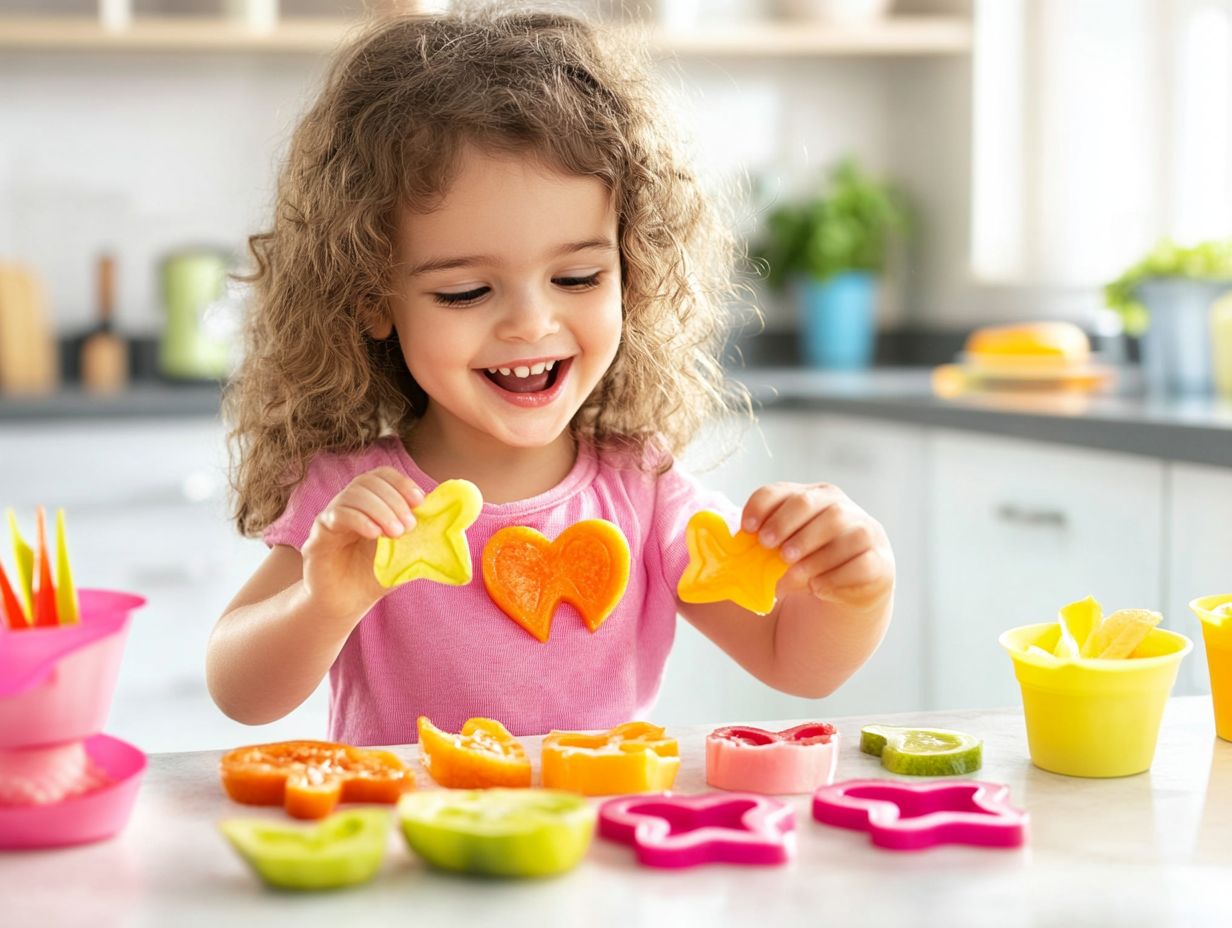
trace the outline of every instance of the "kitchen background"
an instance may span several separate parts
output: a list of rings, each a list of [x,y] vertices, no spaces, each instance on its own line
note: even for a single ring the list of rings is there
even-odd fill
[[[554,4],[610,20],[648,42],[708,184],[732,194],[736,227],[756,247],[774,210],[812,195],[843,157],[899,189],[911,216],[877,285],[874,363],[825,371],[804,349],[809,321],[791,296],[755,282],[765,330],[745,328],[731,351],[733,375],[748,382],[762,406],[758,429],[721,424],[688,455],[737,500],[770,479],[836,482],[888,527],[901,574],[895,623],[879,653],[842,691],[818,704],[769,692],[682,623],[655,721],[695,723],[1013,704],[1017,691],[996,634],[1014,625],[1050,619],[1061,604],[1093,593],[1106,606],[1160,609],[1168,626],[1199,636],[1185,602],[1232,587],[1232,407],[1219,391],[1232,372],[1232,310],[1203,282],[1200,330],[1177,348],[1168,368],[1202,378],[1144,374],[1136,359],[1152,350],[1108,307],[1103,288],[1168,236],[1180,244],[1215,243],[1154,271],[1164,276],[1232,277],[1232,164],[1232,0],[664,0],[646,4],[596,1]],[[242,266],[245,237],[265,226],[278,164],[294,122],[311,99],[330,51],[358,21],[399,4],[293,0],[0,0],[0,504],[13,506],[29,531],[35,506],[66,507],[78,583],[135,590],[151,600],[135,621],[108,731],[157,752],[324,734],[325,688],[285,720],[254,730],[228,721],[212,706],[202,680],[206,636],[222,608],[265,553],[261,543],[237,538],[227,519],[225,456],[216,375],[228,365],[245,289],[215,286],[224,265]],[[960,352],[973,329],[1030,320],[1070,321],[1086,332],[1097,354],[1028,384],[979,368]],[[1182,669],[1181,692],[1205,689],[1200,653]],[[1175,317],[1153,313],[1156,338]]]

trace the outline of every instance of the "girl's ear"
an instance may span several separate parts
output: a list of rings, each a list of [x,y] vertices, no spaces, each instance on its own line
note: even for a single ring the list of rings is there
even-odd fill
[[[393,329],[392,319],[386,310],[380,309],[371,312],[367,327],[367,334],[375,340],[383,340],[391,336]]]

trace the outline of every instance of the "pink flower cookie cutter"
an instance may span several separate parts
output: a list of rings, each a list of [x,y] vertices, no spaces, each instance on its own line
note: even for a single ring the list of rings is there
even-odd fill
[[[745,865],[776,865],[786,863],[795,853],[795,818],[792,808],[778,801],[759,794],[713,793],[686,796],[665,794],[626,796],[605,801],[599,808],[598,828],[600,836],[633,847],[641,864],[663,868],[684,868],[706,863],[731,863]]]
[[[807,793],[832,782],[837,764],[839,735],[832,725],[822,722],[810,722],[777,732],[749,726],[728,726],[714,730],[706,738],[706,776],[708,784],[719,789],[770,794]]]
[[[944,781],[916,784],[874,779],[855,779],[823,787],[814,794],[812,806],[814,818],[819,822],[845,828],[868,831],[875,845],[896,850],[920,850],[941,844],[954,843],[988,847],[1020,848],[1027,840],[1029,814],[1009,804],[1009,786],[981,781]]]

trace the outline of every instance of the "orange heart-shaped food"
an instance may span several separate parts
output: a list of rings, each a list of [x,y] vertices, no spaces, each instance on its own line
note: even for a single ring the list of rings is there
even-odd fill
[[[536,530],[523,526],[509,526],[495,533],[484,548],[482,566],[484,584],[491,598],[505,613],[541,642],[548,641],[553,615],[560,602],[567,602],[578,610],[590,631],[595,632],[610,614],[627,588],[630,560],[628,544],[620,529],[608,520],[594,519],[574,523],[552,542]]]

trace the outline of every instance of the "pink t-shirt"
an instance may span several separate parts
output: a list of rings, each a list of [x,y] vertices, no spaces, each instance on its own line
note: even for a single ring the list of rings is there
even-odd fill
[[[356,745],[390,745],[417,741],[417,716],[426,715],[441,729],[457,731],[469,717],[497,718],[516,735],[542,734],[552,729],[601,729],[646,716],[655,701],[676,625],[676,586],[688,560],[683,531],[690,516],[700,509],[717,509],[734,526],[739,513],[723,495],[706,490],[676,467],[659,477],[582,448],[570,473],[557,486],[536,497],[503,504],[485,503],[478,519],[467,531],[473,566],[473,582],[461,588],[417,579],[389,593],[359,622],[331,668],[330,739]],[[591,633],[571,605],[557,607],[548,642],[542,644],[491,602],[481,579],[481,555],[487,540],[508,525],[530,526],[551,539],[578,520],[604,518],[622,528],[631,551],[630,577],[624,597],[596,632]],[[397,438],[387,436],[360,454],[318,454],[292,495],[283,514],[263,532],[265,542],[301,548],[317,515],[355,476],[379,466],[391,466],[407,474],[427,493],[438,484],[419,469]]]

